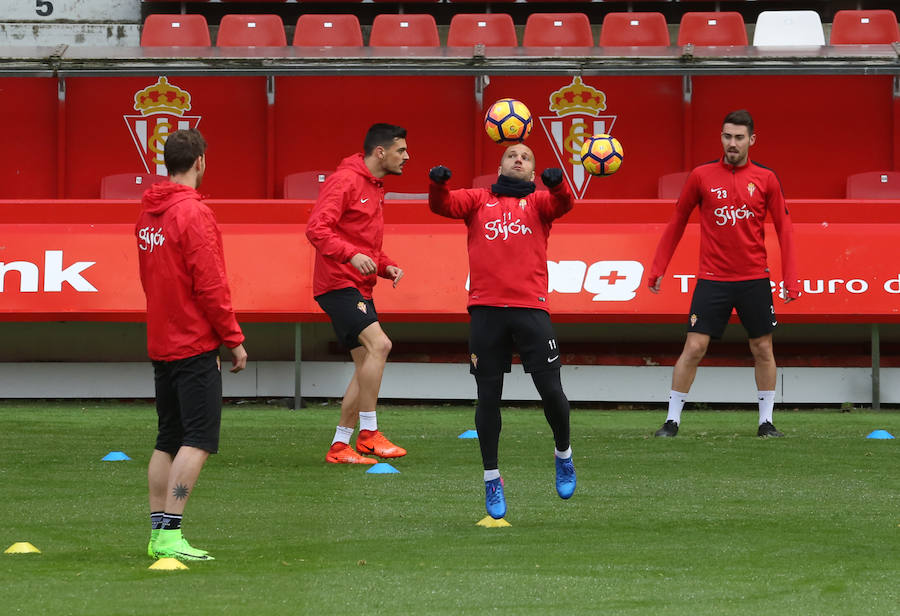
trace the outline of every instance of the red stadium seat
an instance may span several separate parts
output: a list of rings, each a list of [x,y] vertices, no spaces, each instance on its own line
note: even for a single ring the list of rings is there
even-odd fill
[[[143,25],[140,44],[142,47],[191,46],[202,46],[207,47],[211,45],[208,26],[205,16],[197,14],[171,15],[165,14],[151,14],[146,19]]]
[[[469,14],[459,13],[453,16],[450,23],[447,45],[451,47],[469,47],[479,44],[490,46],[513,47],[518,45],[516,32],[511,15],[499,13]]]
[[[439,47],[440,43],[438,31],[434,17],[429,14],[385,14],[378,14],[374,19],[370,35],[369,46],[373,47],[380,46]]]
[[[152,184],[168,180],[167,176],[151,174],[131,173],[125,173],[106,176],[101,179],[100,194],[100,199],[140,199],[144,193]]]
[[[665,16],[658,12],[632,12],[630,13],[607,13],[602,23],[599,41],[599,46],[669,46],[670,39]]]
[[[474,177],[472,181],[472,188],[485,188],[489,189],[493,184],[497,182],[498,178],[498,173],[491,173],[489,174],[480,175]]]
[[[744,20],[741,13],[725,11],[723,12],[687,12],[683,14],[680,23],[677,43],[680,47],[691,43],[695,46],[745,46],[749,44]]]
[[[336,14],[332,15],[316,14],[304,14],[299,17],[296,26],[293,39],[293,46],[320,47],[359,47],[363,46],[362,34],[358,18],[351,14]]]
[[[594,43],[590,23],[586,13],[532,13],[527,19],[524,31],[523,46],[532,47],[592,47]]]
[[[284,199],[317,199],[321,185],[332,171],[308,171],[293,173],[284,177]]]
[[[686,180],[690,173],[685,171],[672,173],[660,176],[658,182],[658,199],[677,199],[680,195],[681,191]]]
[[[216,43],[217,47],[261,47],[286,46],[286,37],[283,22],[279,16],[270,14],[249,15],[229,14],[222,17],[219,28]]]
[[[841,10],[836,13],[833,20],[830,39],[830,45],[859,44],[889,44],[900,40],[900,31],[895,14],[889,10]]]
[[[846,197],[852,199],[900,199],[900,172],[894,171],[877,172],[865,172],[851,175],[847,177]]]

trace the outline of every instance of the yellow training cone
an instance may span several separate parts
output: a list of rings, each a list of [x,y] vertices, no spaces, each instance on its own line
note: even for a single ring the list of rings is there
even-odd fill
[[[174,558],[167,557],[165,558],[161,558],[148,568],[152,570],[163,570],[167,571],[182,570],[188,570],[187,566]]]
[[[38,553],[42,553],[38,549],[29,542],[16,542],[6,549],[4,553],[11,554]]]
[[[492,528],[503,527],[507,527],[512,526],[504,519],[495,519],[489,516],[487,516],[475,524],[480,526]]]

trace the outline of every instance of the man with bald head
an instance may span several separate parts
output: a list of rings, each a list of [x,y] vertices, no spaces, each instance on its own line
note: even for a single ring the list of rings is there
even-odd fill
[[[497,182],[489,188],[449,190],[447,186],[452,171],[442,165],[430,169],[429,207],[435,214],[464,220],[468,229],[470,338],[470,371],[476,379],[478,401],[475,420],[483,462],[487,513],[495,519],[504,518],[507,508],[498,463],[498,451],[501,422],[500,406],[504,374],[510,372],[513,347],[517,350],[526,372],[530,373],[542,400],[545,416],[552,430],[555,443],[556,488],[560,498],[567,499],[574,493],[576,481],[570,444],[569,405],[560,381],[560,352],[549,315],[547,243],[553,221],[572,209],[574,200],[559,168],[546,168],[540,177],[549,191],[535,191],[535,156],[527,145],[515,144],[505,150],[500,163]]]

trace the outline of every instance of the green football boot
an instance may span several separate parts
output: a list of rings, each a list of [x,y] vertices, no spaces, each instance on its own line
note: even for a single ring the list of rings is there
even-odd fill
[[[156,541],[159,534],[160,529],[151,529],[150,542],[149,540],[147,551],[148,555],[152,558],[154,557],[153,546],[154,542]]]
[[[183,536],[181,529],[160,529],[156,540],[152,545],[152,551],[155,558],[175,558],[179,560],[199,561],[210,560],[215,560],[207,551],[198,549],[192,547]]]

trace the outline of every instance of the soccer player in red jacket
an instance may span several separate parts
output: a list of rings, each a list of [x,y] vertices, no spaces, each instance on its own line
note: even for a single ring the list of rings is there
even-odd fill
[[[723,121],[721,138],[724,154],[720,160],[698,166],[690,174],[677,202],[674,215],[663,233],[647,280],[651,292],[659,293],[663,276],[694,208],[699,206],[701,237],[699,271],[690,309],[688,331],[683,351],[674,367],[667,419],[654,436],[673,437],[678,433],[683,405],[711,338],[721,338],[734,307],[748,334],[750,350],[754,359],[759,411],[758,437],[780,437],[784,435],[772,424],[776,382],[776,364],[773,351],[772,333],[777,326],[766,254],[764,222],[767,216],[773,221],[778,236],[782,261],[783,297],[786,304],[800,295],[791,220],[779,180],[773,171],[749,160],[749,149],[755,142],[753,118],[746,110],[730,112]]]
[[[376,460],[362,454],[391,458],[404,456],[407,452],[390,441],[379,431],[376,416],[376,404],[386,362],[392,342],[381,328],[372,298],[372,292],[378,276],[392,280],[395,288],[405,272],[382,251],[384,190],[383,179],[386,175],[400,175],[408,159],[406,130],[398,126],[380,123],[370,128],[364,140],[363,152],[345,158],[324,183],[307,223],[306,236],[316,249],[313,285],[314,298],[331,319],[339,344],[349,349],[355,368],[342,402],[340,419],[326,461],[330,463],[374,464]],[[358,420],[360,429],[355,451],[349,444]]]
[[[486,511],[495,519],[504,518],[507,508],[498,463],[498,452],[501,423],[500,406],[504,373],[510,372],[512,348],[517,348],[526,372],[530,373],[542,400],[545,414],[555,441],[556,488],[560,498],[569,499],[577,486],[570,443],[569,404],[562,388],[560,376],[560,354],[549,314],[548,279],[546,249],[552,222],[572,209],[574,202],[560,169],[550,168],[544,170],[540,177],[550,191],[535,191],[535,157],[527,145],[515,144],[506,149],[501,159],[498,181],[489,189],[460,189],[451,191],[445,186],[452,173],[445,166],[430,169],[429,207],[435,214],[464,220],[467,226],[470,281],[468,308],[470,315],[470,371],[476,379],[478,400],[475,417],[484,470]]]
[[[141,214],[135,228],[139,257],[140,275],[147,302],[148,354],[153,361],[159,434],[148,467],[149,499],[151,515],[151,541],[147,552],[152,558],[172,557],[184,560],[212,560],[208,552],[191,547],[181,534],[183,511],[201,470],[209,455],[218,451],[222,396],[219,348],[223,343],[232,350],[232,372],[239,372],[246,367],[247,354],[243,346],[244,337],[232,307],[220,232],[213,214],[197,191],[206,169],[206,142],[196,129],[174,131],[166,140],[163,157],[170,179],[154,185],[143,194]]]

